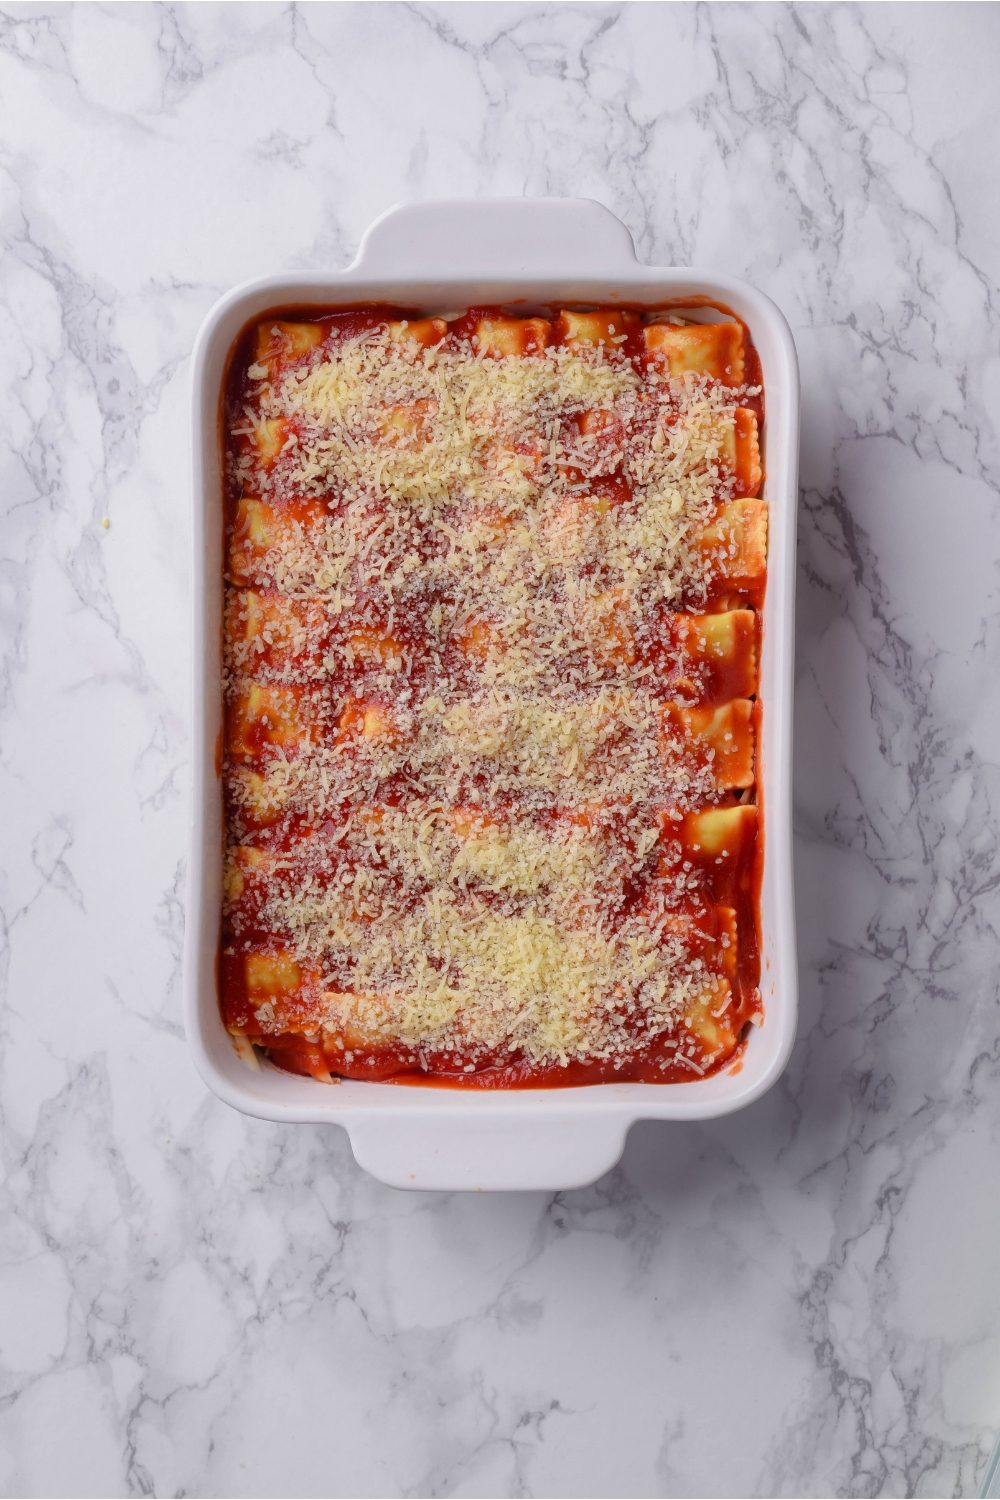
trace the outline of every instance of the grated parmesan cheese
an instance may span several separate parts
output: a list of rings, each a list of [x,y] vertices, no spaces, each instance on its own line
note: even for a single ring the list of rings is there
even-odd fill
[[[690,661],[664,650],[657,622],[709,599],[737,553],[738,439],[746,425],[745,392],[692,372],[676,379],[644,370],[619,350],[626,337],[493,359],[487,343],[407,339],[403,322],[329,342],[282,337],[247,372],[255,385],[232,424],[229,475],[240,499],[230,549],[224,681],[229,707],[227,931],[250,952],[263,945],[289,977],[253,1009],[260,1037],[295,1031],[349,1057],[390,1044],[476,1066],[484,1059],[525,1058],[535,1065],[621,1058],[701,1026],[702,1051],[677,1051],[677,1061],[697,1073],[724,1048],[736,929],[715,943],[698,925],[695,877],[672,856],[666,824],[724,799],[733,779],[712,747],[697,755],[676,737],[687,710],[663,716],[676,681],[688,699],[699,690]]]

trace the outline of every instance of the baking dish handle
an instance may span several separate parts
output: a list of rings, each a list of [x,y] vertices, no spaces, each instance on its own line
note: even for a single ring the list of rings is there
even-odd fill
[[[636,266],[634,245],[627,227],[601,204],[593,200],[564,198],[510,198],[506,199],[454,200],[408,204],[391,208],[369,227],[347,276],[363,278],[404,276],[408,279],[562,277],[613,274]]]
[[[555,1101],[550,1109],[524,1111],[521,1107],[471,1111],[459,1120],[449,1111],[445,1117],[432,1109],[401,1121],[396,1114],[355,1119],[348,1128],[357,1164],[381,1181],[396,1188],[447,1191],[568,1190],[590,1184],[610,1170],[621,1157],[631,1116],[624,1113],[595,1116],[562,1107]]]

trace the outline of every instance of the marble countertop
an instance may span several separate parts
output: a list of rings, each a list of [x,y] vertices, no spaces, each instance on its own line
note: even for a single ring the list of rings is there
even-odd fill
[[[1000,453],[1000,209],[997,198],[999,9],[983,5],[207,5],[0,6],[0,549],[0,914],[3,938],[0,1492],[6,1495],[500,1496],[971,1495],[1000,1422],[1000,1009],[1000,764]],[[699,1126],[637,1126],[618,1169],[589,1190],[553,1195],[406,1195],[358,1171],[342,1131],[243,1119],[206,1093],[184,1049],[179,996],[189,789],[188,362],[196,327],[219,294],[244,277],[347,262],[369,220],[398,199],[526,193],[594,196],[630,225],[642,259],[728,270],[766,289],[790,318],[801,357],[804,398],[795,761],[802,1024],[792,1064],[773,1092],[741,1115]]]

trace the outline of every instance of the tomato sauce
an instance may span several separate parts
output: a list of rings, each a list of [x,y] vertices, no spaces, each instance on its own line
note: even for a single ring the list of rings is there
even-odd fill
[[[227,824],[235,840],[255,853],[239,863],[220,937],[219,986],[224,1023],[264,1050],[277,1066],[296,1074],[443,1087],[520,1089],[630,1082],[684,1082],[738,1061],[751,1020],[761,1020],[759,914],[763,851],[756,785],[724,792],[708,808],[723,821],[665,812],[657,852],[624,888],[619,914],[653,912],[661,883],[688,890],[674,914],[692,954],[704,954],[707,969],[729,984],[731,999],[725,1013],[703,1023],[719,1040],[681,1059],[677,1034],[645,1035],[637,1022],[632,1045],[624,1056],[538,1063],[508,1052],[436,1051],[387,1040],[353,1047],[315,1027],[317,977],[296,970],[294,983],[272,978],[282,1029],[260,1023],[262,987],[249,982],[248,954],[268,954],[276,937],[262,916],[258,872],[284,860],[290,879],[308,879],[319,890],[344,874],[340,817],[246,801],[246,778],[262,778],[278,761],[290,768],[310,745],[329,745],[349,763],[354,747],[380,715],[392,719],[395,698],[383,688],[387,665],[414,694],[433,683],[435,671],[472,691],[477,686],[489,621],[475,622],[465,639],[438,647],[428,637],[426,612],[404,604],[391,610],[362,596],[340,615],[322,616],[280,589],[274,561],[284,545],[321,544],[326,519],[339,502],[301,495],[284,478],[285,456],[303,436],[294,419],[253,427],[253,402],[263,368],[276,383],[321,347],[328,359],[338,345],[391,321],[417,323],[422,343],[495,340],[485,357],[530,357],[547,344],[574,343],[574,314],[527,318],[500,307],[474,307],[448,324],[431,323],[418,310],[364,306],[345,309],[283,308],[246,330],[233,348],[223,399],[228,438],[226,512],[229,597],[240,602],[227,618],[230,659],[257,684],[252,695],[226,701],[223,773]],[[650,673],[665,701],[711,707],[741,697],[753,699],[752,722],[758,743],[761,708],[755,695],[765,577],[762,572],[723,576],[651,619],[631,658]],[[608,413],[590,412],[579,419],[580,435],[590,440],[591,476],[567,463],[563,468],[567,528],[577,524],[581,508],[601,514],[630,506],[634,490],[618,461],[623,436]],[[645,380],[657,368],[644,343],[643,307],[597,310],[609,331],[608,359],[628,362]],[[743,324],[744,384],[739,406],[761,429],[765,415],[758,355]],[[406,768],[378,785],[379,806],[404,806],[413,788]],[[449,545],[447,527],[428,524],[416,545],[422,562],[444,555]],[[363,526],[376,540],[386,519],[384,504],[373,496]],[[269,343],[265,331],[275,322],[307,332]],[[713,640],[715,616],[728,616],[727,656]],[[695,768],[712,764],[712,753],[687,747]],[[633,649],[611,626],[609,653]],[[409,413],[401,442],[410,441],[420,414]],[[334,662],[322,687],[314,685],[319,663]],[[485,519],[502,538],[506,518]],[[617,837],[629,837],[624,816]]]

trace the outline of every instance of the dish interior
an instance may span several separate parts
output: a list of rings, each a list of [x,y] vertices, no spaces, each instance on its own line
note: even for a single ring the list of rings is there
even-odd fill
[[[236,1054],[248,1069],[273,1066],[324,1085],[336,1078],[514,1090],[682,1082],[686,1093],[724,1069],[738,1076],[750,1031],[761,1024],[761,898],[766,896],[759,776],[767,708],[759,693],[768,514],[762,491],[764,407],[760,360],[746,322],[705,296],[642,304],[531,303],[271,308],[251,320],[234,343],[225,384],[223,443],[226,709],[222,761],[227,813],[220,973],[223,1015]]]

